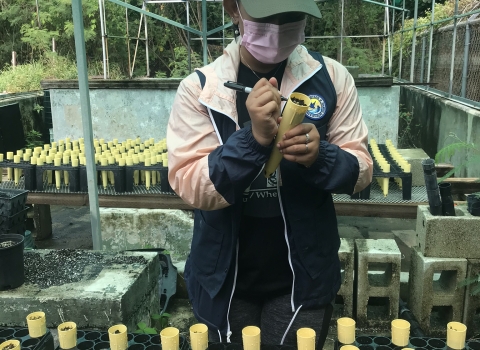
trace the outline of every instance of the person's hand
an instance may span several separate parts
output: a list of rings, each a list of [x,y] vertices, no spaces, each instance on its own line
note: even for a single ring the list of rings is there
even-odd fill
[[[277,133],[280,113],[281,96],[278,90],[278,84],[276,78],[272,78],[268,81],[263,77],[253,88],[246,101],[246,107],[249,113],[252,124],[252,132],[254,137],[262,146],[269,146]]]
[[[277,145],[284,158],[290,161],[299,163],[309,168],[317,159],[319,152],[320,136],[314,124],[306,123],[297,126],[286,132],[283,138]]]

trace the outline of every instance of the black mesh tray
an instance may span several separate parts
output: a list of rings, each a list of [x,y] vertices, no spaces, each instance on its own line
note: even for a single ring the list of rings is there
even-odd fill
[[[55,350],[53,337],[48,328],[45,335],[39,338],[31,338],[28,332],[28,328],[8,328],[0,327],[0,343],[9,340],[19,340],[21,343],[21,350]]]
[[[446,339],[439,338],[415,337],[410,338],[408,345],[400,347],[395,345],[391,342],[391,338],[387,337],[373,336],[357,336],[353,345],[357,347],[361,350],[400,350],[404,348],[410,348],[418,350],[447,350]],[[465,350],[480,350],[480,340],[471,340],[466,342]],[[336,340],[334,349],[339,350],[343,345]]]
[[[27,200],[28,191],[24,190],[10,189],[1,188],[0,191],[0,216],[12,216],[25,209],[26,200]]]

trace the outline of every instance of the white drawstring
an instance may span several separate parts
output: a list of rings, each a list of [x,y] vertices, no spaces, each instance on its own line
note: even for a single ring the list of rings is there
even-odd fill
[[[289,331],[296,317],[302,306],[301,304],[296,311],[289,324],[285,332],[281,341],[280,345],[283,345],[285,339],[287,334]]]
[[[217,329],[219,337],[219,342],[221,343],[222,342],[222,338],[221,333],[219,329]]]

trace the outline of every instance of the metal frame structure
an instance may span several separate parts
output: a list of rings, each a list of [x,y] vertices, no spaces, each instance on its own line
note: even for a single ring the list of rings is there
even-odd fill
[[[79,84],[83,130],[84,135],[87,160],[87,174],[93,242],[94,249],[101,249],[101,233],[99,216],[98,193],[94,158],[92,125],[84,34],[82,0],[72,0],[72,6]],[[430,38],[432,38],[434,25],[446,22],[454,18],[454,34],[450,75],[450,87],[447,98],[452,98],[452,80],[454,63],[455,41],[456,28],[458,19],[475,14],[480,12],[480,8],[466,14],[458,15],[458,0],[456,0],[455,13],[453,17],[439,21],[434,21],[434,8],[435,0],[432,0],[432,18],[429,24],[417,26],[418,6],[418,0],[415,0],[414,27],[408,30],[404,28],[406,8],[404,0],[402,8],[390,5],[388,0],[383,3],[372,0],[362,0],[362,1],[385,7],[385,22],[383,35],[344,36],[343,18],[344,14],[344,0],[340,0],[342,16],[340,36],[320,36],[306,37],[311,39],[340,38],[340,60],[343,60],[343,39],[349,37],[355,38],[362,37],[383,37],[383,57],[387,48],[388,50],[389,73],[392,71],[392,53],[393,47],[392,42],[394,34],[399,33],[403,36],[404,32],[413,31],[412,51],[415,51],[416,30],[430,26]],[[220,38],[207,38],[215,33],[222,32],[233,24],[225,24],[223,15],[223,26],[207,31],[207,2],[216,0],[194,0],[202,2],[202,31],[190,27],[189,18],[187,14],[187,26],[147,11],[147,4],[152,3],[186,2],[188,7],[188,0],[145,0],[141,9],[119,0],[107,0],[125,8],[127,28],[127,40],[133,39],[137,40],[133,63],[129,70],[132,76],[139,40],[144,40],[148,43],[147,16],[153,18],[187,31],[189,41],[191,34],[197,35],[203,43],[203,63],[208,64],[207,40],[222,40],[225,46],[225,35]],[[108,37],[106,29],[105,0],[99,0],[100,15],[102,35],[104,78],[108,79]],[[145,37],[140,39],[140,34],[142,23],[141,19],[137,38],[128,38],[128,10],[135,11],[141,14],[144,24]],[[395,18],[395,10],[402,11],[402,30],[396,33],[390,29],[390,19],[389,9],[392,9],[392,28],[394,28]],[[430,40],[427,82],[429,84],[431,65],[432,40]],[[400,78],[402,69],[401,65],[403,49],[401,44],[400,51]],[[410,82],[414,81],[414,71],[411,67],[410,76]],[[386,69],[383,60],[382,73]],[[147,63],[148,71],[148,44],[147,45]],[[412,67],[414,62],[415,55],[412,55]],[[465,47],[466,53],[469,48]]]
[[[225,34],[224,30],[231,27],[232,23],[225,24],[225,13],[223,8],[222,13],[222,26],[210,31],[206,30],[206,2],[213,2],[222,3],[222,0],[143,0],[142,8],[140,9],[121,0],[107,0],[126,8],[126,36],[116,36],[107,34],[107,23],[105,9],[105,0],[99,0],[99,5],[103,58],[104,79],[108,79],[109,74],[108,55],[108,38],[118,38],[123,39],[127,38],[127,45],[129,60],[129,76],[132,77],[139,43],[139,41],[144,41],[146,50],[146,64],[147,76],[150,76],[147,19],[148,16],[187,31],[188,46],[187,50],[188,54],[189,69],[191,72],[191,53],[190,40],[200,40],[204,42],[211,40],[221,40],[225,48]],[[390,22],[389,20],[390,14],[389,10],[392,10],[393,20],[391,25],[393,29],[395,14],[395,10],[404,12],[408,11],[403,8],[397,7],[389,4],[389,0],[384,0],[384,4],[373,0],[361,0],[365,2],[385,7],[384,28],[384,33],[376,35],[344,35],[344,16],[345,0],[341,0],[341,26],[339,36],[307,36],[306,39],[331,39],[340,38],[340,44],[339,61],[343,63],[343,46],[344,38],[362,38],[375,37],[383,39],[383,56],[387,45],[388,49],[388,58],[389,65],[388,69],[391,74],[392,67],[392,50]],[[170,3],[186,3],[187,25],[182,24],[151,13],[147,11],[148,4],[167,4]],[[202,26],[205,30],[199,31],[190,27],[190,1],[202,1]],[[141,14],[138,32],[136,37],[130,37],[128,31],[128,16],[127,12],[129,9],[140,13]],[[134,55],[132,64],[130,58],[130,40],[136,40]],[[203,45],[203,64],[206,65],[208,60],[206,45]],[[208,36],[221,31],[222,31],[222,38],[210,38]],[[144,36],[140,38],[140,34],[143,20],[144,22]],[[190,38],[191,34],[199,35],[199,38]],[[382,63],[382,74],[385,69],[384,64],[385,58]],[[327,0],[314,0],[320,2]]]

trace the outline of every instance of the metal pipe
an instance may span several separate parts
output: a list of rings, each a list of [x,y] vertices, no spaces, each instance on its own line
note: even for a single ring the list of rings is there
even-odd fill
[[[395,9],[401,11],[409,11],[404,9],[403,7],[403,9],[398,7],[381,3],[377,2],[378,1],[366,0],[362,0],[362,1],[374,4],[381,6],[386,6],[384,7]]]
[[[416,35],[416,27],[418,15],[418,0],[415,0],[414,19],[413,31],[412,40],[411,62],[410,73],[410,81],[413,82],[414,80],[414,75],[415,55]]]
[[[468,74],[468,62],[469,58],[470,36],[470,28],[469,21],[466,22],[465,35],[464,52],[464,56],[462,72],[461,94],[461,97],[466,97],[466,93]]]
[[[102,0],[98,0],[99,4],[100,19],[102,44],[102,49],[103,65],[104,79],[107,79],[107,72],[106,53],[106,49],[104,25],[104,21],[103,12],[104,10],[102,4]]]
[[[427,74],[427,83],[431,82],[430,81],[431,69],[432,56],[433,40],[433,26],[435,10],[435,0],[432,0],[431,20],[430,21],[430,32],[429,51],[429,56]],[[429,87],[431,86],[427,85],[427,89],[431,88]]]
[[[106,23],[107,25],[106,18],[106,11],[105,0],[102,0],[103,8],[103,14],[104,26],[105,40],[106,54],[107,72],[107,78],[109,78],[109,60],[108,41],[108,35],[107,28]]]
[[[74,33],[78,74],[79,91],[80,95],[83,132],[85,147],[87,177],[90,213],[92,232],[93,250],[102,250],[102,237],[101,233],[99,213],[98,190],[96,178],[96,170],[93,146],[93,137],[88,77],[85,44],[82,5],[82,0],[72,0],[72,11],[74,27]]]
[[[424,79],[424,73],[425,63],[424,65],[426,46],[426,37],[424,36],[422,36],[422,48],[421,63],[420,80],[421,83],[423,83]]]
[[[188,44],[187,42],[188,60],[188,68],[190,73],[192,72],[191,57],[191,47],[190,36],[190,32],[187,31],[187,38]],[[189,2],[188,0],[186,4],[187,12],[187,26],[190,27],[190,23],[189,6]],[[223,6],[222,7],[223,9]]]
[[[384,25],[382,43],[382,75],[384,75],[385,63],[385,50],[386,42],[385,44],[386,28],[386,16],[384,12]]]
[[[392,20],[391,29],[392,27],[391,34],[391,42],[392,42],[390,54],[391,65],[390,68],[389,73],[390,77],[392,75],[393,65],[393,40],[395,32],[395,9],[392,9]]]
[[[449,85],[449,89],[448,94],[449,92],[449,97],[451,97],[453,90],[454,67],[455,57],[456,42],[457,26],[457,19],[455,16],[454,20],[454,24],[452,42],[451,59],[450,70]],[[458,11],[458,0],[455,0],[455,7],[454,14],[457,15]]]
[[[402,69],[403,51],[403,40],[404,34],[403,36],[404,29],[405,15],[405,11],[403,11],[402,14],[402,29],[400,32],[401,37],[400,40],[400,45],[399,64],[399,74],[398,78],[401,79],[402,77]],[[403,9],[405,9],[405,0],[403,0]]]
[[[342,65],[343,63],[343,41],[344,23],[344,0],[341,0],[341,22],[340,41],[340,59],[339,61]]]
[[[149,56],[149,52],[148,37],[148,32],[147,21],[148,17],[146,15],[144,18],[144,25],[145,37],[146,61],[146,73],[147,77],[150,77]],[[142,8],[145,12],[146,10],[146,4],[144,0],[144,2]]]
[[[390,17],[389,10],[390,9],[386,8],[386,14],[385,12],[386,17],[385,22],[386,22],[387,32],[387,44],[388,62],[389,72],[391,72],[392,66],[391,47],[390,28]],[[385,0],[387,4],[388,4],[388,0]]]
[[[132,67],[132,73],[133,75],[135,65],[138,48],[139,43],[140,39],[140,36],[142,25],[144,15],[142,14],[141,13],[139,27],[138,29],[136,41],[135,47],[133,60]]]
[[[208,55],[207,34],[207,5],[206,0],[202,0],[202,29],[203,49],[203,64],[206,65],[208,64]]]
[[[475,14],[480,13],[480,9],[477,9],[463,14],[457,15],[433,22],[434,25],[440,24],[451,21],[453,19],[462,19],[460,18],[471,16]],[[420,25],[416,27],[417,30],[420,29],[430,26],[430,23],[425,23],[427,24]],[[406,32],[414,30],[412,29],[414,28],[409,28],[402,31]]]

